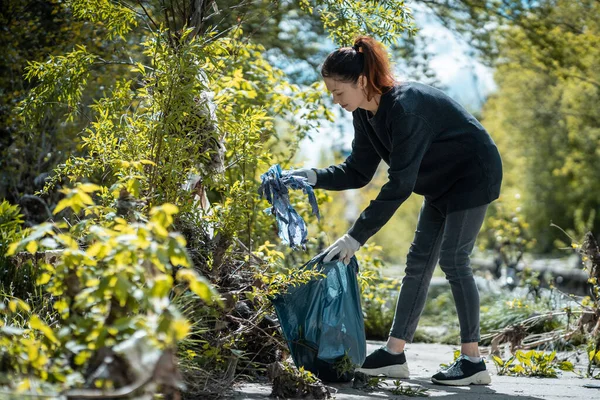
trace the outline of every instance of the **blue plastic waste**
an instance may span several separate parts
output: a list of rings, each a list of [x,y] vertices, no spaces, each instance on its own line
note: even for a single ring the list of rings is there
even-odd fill
[[[312,208],[312,212],[320,219],[320,216],[315,195],[312,187],[304,177],[296,176],[292,175],[288,172],[282,170],[278,163],[269,168],[266,173],[261,175],[261,185],[259,188],[259,194],[267,199],[272,206],[264,211],[269,214],[274,214],[278,225],[278,233],[283,243],[289,245],[293,248],[300,247],[304,248],[307,241],[307,228],[305,222],[292,206],[289,197],[289,188],[294,189],[301,189],[307,195]]]
[[[363,316],[360,301],[360,293],[357,280],[358,264],[354,256],[347,266],[337,259],[323,264],[324,253],[310,260],[304,267],[317,269],[324,274],[324,278],[313,280],[305,284],[290,288],[286,293],[278,295],[272,299],[285,338],[296,366],[310,371],[324,381],[337,382],[351,381],[353,375],[352,371],[340,374],[334,364],[347,354],[354,366],[361,366],[366,356],[366,341]]]

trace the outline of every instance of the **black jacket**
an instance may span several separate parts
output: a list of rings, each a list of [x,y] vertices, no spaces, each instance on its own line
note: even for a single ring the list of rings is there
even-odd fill
[[[418,82],[404,82],[398,84],[382,95],[378,109],[374,117],[367,110],[359,109],[353,112],[353,123],[355,131],[351,155],[341,164],[315,170],[317,174],[316,188],[343,190],[363,187],[372,179],[381,160],[387,162],[389,180],[381,189],[379,194],[362,213],[348,233],[362,245],[389,220],[397,209],[413,192],[423,195],[425,199],[444,214],[487,204],[498,198],[502,179],[502,164],[498,150],[493,140],[481,124],[459,104],[439,90]]]

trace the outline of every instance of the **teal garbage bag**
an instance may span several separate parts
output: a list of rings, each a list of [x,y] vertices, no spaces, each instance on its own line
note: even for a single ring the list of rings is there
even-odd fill
[[[305,284],[289,288],[287,292],[276,296],[272,300],[285,338],[295,365],[310,371],[324,381],[335,382],[349,382],[353,376],[352,370],[341,374],[336,365],[346,354],[355,366],[361,366],[366,356],[366,342],[358,283],[356,275],[358,271],[358,262],[354,256],[346,267],[341,261],[335,260],[326,263],[322,262],[324,255],[319,255],[302,267],[318,269],[326,277],[313,280]]]

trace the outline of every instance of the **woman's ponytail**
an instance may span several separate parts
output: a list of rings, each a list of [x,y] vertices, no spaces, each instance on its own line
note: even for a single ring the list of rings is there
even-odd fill
[[[379,42],[368,36],[360,36],[355,39],[352,47],[343,47],[336,50],[329,54],[321,68],[321,75],[324,77],[330,77],[345,82],[356,83],[360,75],[364,75],[367,80],[366,90],[367,92],[367,99],[370,100],[374,95],[383,93],[391,88],[395,82],[391,69],[388,55],[384,46]]]

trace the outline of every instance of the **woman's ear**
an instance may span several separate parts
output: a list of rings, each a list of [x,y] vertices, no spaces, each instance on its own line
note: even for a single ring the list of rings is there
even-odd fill
[[[367,79],[365,75],[361,74],[358,79],[358,83],[360,88],[362,89],[366,89],[367,83]]]

